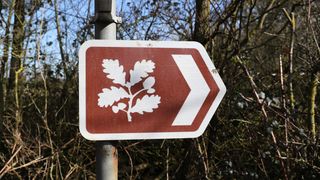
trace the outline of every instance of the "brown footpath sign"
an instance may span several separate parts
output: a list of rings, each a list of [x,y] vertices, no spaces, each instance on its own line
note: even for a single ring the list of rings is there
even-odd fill
[[[111,140],[134,139],[153,139],[186,138],[198,137],[203,133],[226,92],[225,86],[207,53],[202,45],[196,42],[166,41],[128,41],[106,40],[89,40],[82,45],[79,52],[79,122],[81,135],[90,140]]]

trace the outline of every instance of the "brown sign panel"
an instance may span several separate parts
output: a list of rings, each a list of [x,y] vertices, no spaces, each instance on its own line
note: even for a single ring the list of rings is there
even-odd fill
[[[83,44],[80,50],[79,77],[80,85],[79,89],[80,131],[85,138],[92,140],[146,139],[179,138],[185,138],[196,137],[202,134],[226,91],[223,83],[216,71],[204,48],[197,42],[165,42],[143,41],[121,41],[93,40]]]

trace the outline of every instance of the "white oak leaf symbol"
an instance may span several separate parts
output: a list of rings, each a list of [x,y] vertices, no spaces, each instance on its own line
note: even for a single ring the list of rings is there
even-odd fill
[[[154,68],[155,68],[155,63],[151,60],[145,60],[144,58],[144,60],[136,62],[134,66],[133,70],[130,70],[130,82],[128,84],[130,87],[134,85],[142,80],[142,78],[144,78],[148,76],[148,73],[152,73]]]
[[[112,110],[114,113],[118,113],[120,109],[121,110],[124,110],[126,108],[126,104],[122,103],[118,103],[117,105],[112,106]]]
[[[120,84],[124,86],[125,84],[125,78],[126,74],[122,65],[120,65],[118,60],[116,59],[117,60],[108,59],[104,59],[103,62],[102,66],[104,67],[103,72],[106,73],[108,78],[113,80],[113,83]]]
[[[143,99],[138,98],[136,102],[135,106],[132,107],[131,111],[132,113],[136,112],[140,114],[143,114],[145,112],[153,112],[153,109],[157,109],[160,102],[161,97],[157,95],[153,95],[149,96],[150,95],[146,95],[141,98]]]
[[[148,89],[152,88],[152,87],[155,83],[155,78],[153,77],[148,77],[143,83],[143,85],[144,89]]]
[[[118,59],[104,59],[102,64],[103,72],[107,74],[106,78],[111,79],[114,84],[119,84],[117,85],[122,87],[111,86],[109,90],[109,88],[103,88],[101,93],[98,94],[98,106],[103,107],[110,107],[114,113],[125,112],[127,115],[128,122],[132,122],[132,113],[136,113],[143,114],[146,112],[151,112],[159,107],[161,97],[158,95],[154,95],[155,91],[153,87],[155,83],[155,77],[152,76],[148,77],[151,72],[152,74],[155,68],[155,64],[152,60],[148,60],[144,59],[135,63],[133,69],[129,70],[130,76],[129,81],[126,81],[126,74],[124,71],[124,67],[120,64]],[[142,89],[136,91],[131,89],[136,83],[141,83],[143,87]],[[145,95],[141,98],[135,98],[140,96],[143,92],[151,95]],[[118,101],[125,98],[128,98],[128,101],[124,100],[125,101]]]
[[[98,94],[99,97],[98,102],[98,106],[103,107],[113,106],[112,105],[113,103],[119,101],[121,99],[125,98],[129,98],[130,96],[122,87],[116,88],[118,87],[111,86],[111,89],[105,88],[102,89],[103,92]]]

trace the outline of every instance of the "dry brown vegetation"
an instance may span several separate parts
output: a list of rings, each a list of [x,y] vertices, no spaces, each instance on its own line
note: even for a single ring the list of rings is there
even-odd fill
[[[118,1],[119,16],[123,18],[123,23],[118,25],[118,39],[161,40],[193,40],[201,42],[206,48],[227,87],[227,94],[203,136],[195,139],[173,140],[116,141],[119,154],[119,179],[263,179],[316,179],[320,178],[319,139],[319,106],[320,48],[320,2],[315,0],[219,0],[215,1],[203,0],[166,0]],[[95,152],[94,143],[86,140],[80,135],[78,128],[78,48],[86,40],[93,38],[93,1],[51,0],[1,0],[0,5],[0,169],[0,179],[95,179]]]

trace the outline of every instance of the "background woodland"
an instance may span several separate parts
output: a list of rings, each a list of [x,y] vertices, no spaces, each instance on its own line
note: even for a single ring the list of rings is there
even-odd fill
[[[319,111],[320,45],[320,2],[315,0],[160,0],[124,1],[118,0],[117,4],[118,14],[124,21],[118,25],[118,39],[135,40],[191,40],[200,42],[205,46],[227,87],[227,93],[206,131],[201,137],[194,139],[125,141],[115,142],[119,152],[119,179],[264,179],[316,179],[320,177]],[[82,42],[94,38],[94,0],[0,0],[0,179],[95,179],[95,153],[94,142],[87,141],[80,134],[78,128],[78,50]]]

